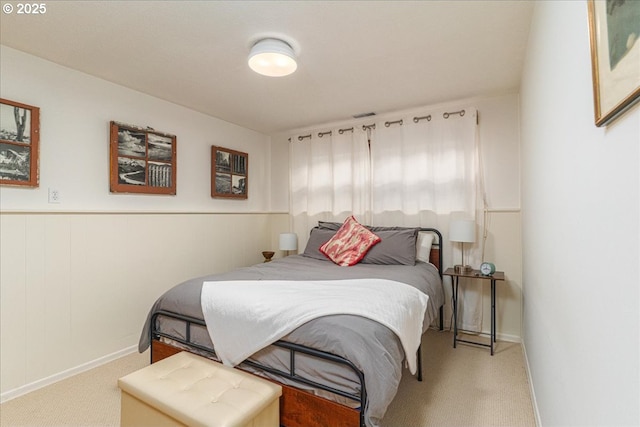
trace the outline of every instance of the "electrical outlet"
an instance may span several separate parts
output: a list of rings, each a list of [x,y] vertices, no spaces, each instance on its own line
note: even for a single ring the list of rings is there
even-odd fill
[[[56,204],[61,203],[61,194],[60,190],[53,188],[49,188],[48,191],[48,202],[51,204]]]

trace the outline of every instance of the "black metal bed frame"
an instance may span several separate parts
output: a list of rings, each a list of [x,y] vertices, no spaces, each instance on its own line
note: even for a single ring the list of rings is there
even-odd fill
[[[360,427],[365,427],[364,416],[364,411],[367,401],[367,397],[364,374],[350,361],[342,357],[326,352],[298,344],[280,340],[271,344],[289,351],[289,368],[288,372],[261,364],[247,359],[240,364],[271,373],[279,377],[303,384],[353,400],[360,403],[359,415]],[[345,366],[352,370],[358,378],[360,385],[360,393],[351,393],[310,380],[295,374],[295,359],[297,353],[305,354]],[[191,326],[195,325],[206,328],[206,324],[203,320],[165,310],[159,310],[152,314],[150,333],[151,343],[162,337],[179,343],[186,346],[209,354],[216,357],[214,348],[194,343],[191,339]],[[185,322],[185,339],[158,330],[158,317],[164,317]],[[431,228],[420,228],[420,231],[432,232],[438,236],[438,242],[431,244],[439,249],[439,274],[442,283],[443,276],[442,269],[443,256],[442,249],[442,235],[438,230]],[[417,353],[417,380],[422,382],[422,367],[421,344]],[[444,319],[443,306],[439,306],[439,331],[444,329]],[[153,345],[151,345],[151,359],[153,362]]]

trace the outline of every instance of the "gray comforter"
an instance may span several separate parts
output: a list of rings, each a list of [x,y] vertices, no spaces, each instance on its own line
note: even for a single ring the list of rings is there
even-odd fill
[[[200,298],[203,281],[223,280],[326,280],[372,278],[395,280],[414,286],[430,296],[423,326],[424,331],[437,317],[439,308],[444,302],[442,283],[435,266],[418,261],[415,266],[358,264],[351,267],[340,267],[329,261],[312,259],[299,254],[274,261],[219,274],[189,280],[169,290],[155,302],[149,314],[139,341],[139,352],[145,351],[150,346],[150,318],[156,310],[166,310],[203,320]],[[357,316],[345,315],[336,315],[318,318],[303,325],[282,339],[335,354],[349,360],[364,373],[368,402],[365,412],[365,421],[368,426],[377,427],[395,395],[401,378],[404,353],[399,339],[392,331],[377,322]],[[312,360],[307,360],[300,363],[296,362],[296,369],[322,383],[349,389],[356,390],[358,385],[355,375]],[[280,348],[267,347],[251,357],[258,362],[286,369],[287,359]],[[205,331],[195,335],[197,339],[212,345]],[[179,334],[179,330],[172,331]]]

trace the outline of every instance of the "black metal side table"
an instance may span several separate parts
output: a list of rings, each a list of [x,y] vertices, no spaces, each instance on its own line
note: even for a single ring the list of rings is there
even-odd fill
[[[496,282],[505,280],[504,272],[498,271],[488,276],[482,275],[479,270],[474,270],[464,273],[457,273],[454,268],[448,268],[442,275],[451,277],[453,300],[454,334],[453,347],[456,348],[458,342],[462,342],[474,345],[489,347],[493,357],[494,353],[494,344],[496,340]],[[491,321],[490,344],[460,339],[458,337],[457,317],[458,313],[458,291],[460,278],[466,278],[486,280],[490,280],[491,284]]]

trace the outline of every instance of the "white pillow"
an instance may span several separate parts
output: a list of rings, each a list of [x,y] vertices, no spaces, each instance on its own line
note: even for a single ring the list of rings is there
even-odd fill
[[[425,262],[430,263],[429,258],[434,237],[433,233],[429,232],[419,232],[417,237],[416,254],[416,259]]]

